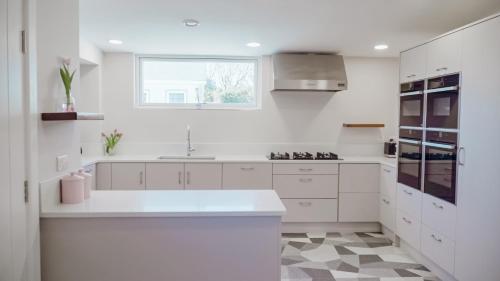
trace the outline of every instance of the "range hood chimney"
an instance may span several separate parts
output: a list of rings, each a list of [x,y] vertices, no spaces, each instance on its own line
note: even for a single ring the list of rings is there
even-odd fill
[[[272,55],[273,71],[273,84],[272,91],[310,91],[333,92],[341,91],[347,89],[347,80],[343,57],[339,55],[331,54],[292,53],[279,53]]]

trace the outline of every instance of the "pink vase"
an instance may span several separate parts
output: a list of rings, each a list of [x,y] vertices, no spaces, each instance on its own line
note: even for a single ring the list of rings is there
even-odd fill
[[[76,204],[80,203],[84,201],[84,178],[79,176],[72,172],[71,174],[62,178],[61,183],[61,202],[65,204]]]
[[[90,198],[91,187],[92,179],[92,175],[89,173],[85,172],[85,170],[83,169],[79,169],[77,175],[84,178],[84,199],[86,199]]]

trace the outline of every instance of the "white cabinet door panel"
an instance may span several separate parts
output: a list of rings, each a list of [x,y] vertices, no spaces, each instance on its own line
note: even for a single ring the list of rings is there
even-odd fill
[[[184,189],[184,164],[180,163],[146,163],[146,189],[157,190],[180,189]]]
[[[415,249],[420,250],[421,226],[421,222],[417,219],[406,213],[398,209],[396,219],[396,228],[398,236],[405,241]]]
[[[281,198],[338,198],[338,175],[273,175],[273,184],[275,190]]]
[[[459,31],[440,38],[428,43],[427,62],[427,77],[433,77],[459,72],[461,69],[461,60],[462,38],[462,32]]]
[[[448,272],[450,273],[454,273],[454,265],[455,245],[454,241],[428,227],[424,224],[422,224],[421,243],[421,252],[426,256]]]
[[[222,189],[222,164],[200,163],[185,163],[185,189]]]
[[[396,187],[398,188],[397,193],[397,208],[405,212],[413,217],[419,221],[421,221],[422,203],[422,192],[413,188],[400,184]]]
[[[112,190],[140,190],[145,189],[145,163],[112,163]]]
[[[379,222],[379,193],[339,193],[339,222]]]
[[[338,164],[273,164],[273,174],[325,174],[338,174]]]
[[[386,165],[381,165],[380,168],[380,193],[388,197],[391,201],[395,201],[396,197],[397,179],[396,169],[397,168]]]
[[[400,70],[400,80],[402,83],[412,81],[421,80],[425,78],[426,72],[426,66],[427,46],[423,45],[401,53]]]
[[[392,231],[395,232],[396,228],[395,229],[396,211],[395,202],[390,200],[390,198],[385,195],[380,194],[380,203],[379,201],[380,209],[380,223]]]
[[[97,164],[96,165],[96,189],[99,190],[107,190],[111,189],[112,183],[112,168],[111,163],[99,163]]]
[[[422,223],[427,225],[433,229],[445,235],[450,239],[454,240],[455,236],[456,214],[456,206],[427,194],[423,194],[422,215]]]
[[[380,164],[341,164],[340,167],[339,192],[379,192],[380,178]]]
[[[223,189],[272,189],[272,164],[250,163],[233,163],[229,164],[223,164]]]
[[[287,210],[286,214],[283,218],[283,222],[337,222],[337,199],[283,199],[282,201],[285,206]]]

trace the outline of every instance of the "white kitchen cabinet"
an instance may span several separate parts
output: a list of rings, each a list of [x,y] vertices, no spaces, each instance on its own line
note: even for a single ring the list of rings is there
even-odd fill
[[[417,250],[420,250],[421,228],[421,221],[407,213],[397,208],[396,223],[397,235],[411,246]]]
[[[461,60],[462,38],[462,31],[458,31],[437,39],[427,44],[427,78],[458,72],[461,70]]]
[[[393,201],[387,196],[383,194],[380,194],[379,206],[380,206],[379,214],[380,218],[380,223],[393,232],[396,232],[395,224],[396,216],[396,210],[395,201]]]
[[[184,189],[184,163],[146,163],[146,189],[155,190]]]
[[[341,164],[340,167],[339,192],[357,192],[361,193],[366,192],[377,193],[379,192],[380,164]]]
[[[339,172],[338,167],[340,166],[337,164],[295,164],[289,163],[291,164],[273,164],[273,174],[281,174],[288,175],[299,174],[303,175],[308,174],[314,175],[313,174],[325,175],[330,174],[338,174]]]
[[[111,163],[97,163],[96,166],[96,189],[99,190],[107,190],[111,189],[112,183],[112,168]]]
[[[282,201],[285,206],[287,210],[286,215],[282,218],[283,222],[337,222],[337,199],[282,199]]]
[[[388,197],[393,201],[395,201],[396,197],[397,183],[397,175],[396,168],[388,165],[382,165],[384,164],[380,165],[380,193]]]
[[[455,239],[456,211],[456,206],[450,203],[437,198],[433,196],[427,194],[423,194],[422,213],[422,223],[439,232],[453,240]]]
[[[338,198],[338,175],[273,175],[274,189],[281,198]]]
[[[379,222],[379,193],[339,193],[339,222]]]
[[[223,163],[223,189],[272,189],[272,164],[250,163]]]
[[[89,165],[88,165],[83,168],[85,172],[90,174],[92,175],[91,182],[91,190],[95,190],[96,188],[97,183],[96,174],[96,164],[91,164]]]
[[[112,190],[138,190],[145,189],[145,163],[112,163]]]
[[[422,192],[413,188],[406,186],[402,184],[398,184],[397,197],[397,209],[401,210],[410,215],[419,221],[421,221],[422,203]]]
[[[455,275],[460,280],[499,280],[500,272],[500,243],[498,243],[498,233],[500,233],[500,221],[497,216],[500,212],[500,183],[499,168],[500,150],[498,146],[500,138],[500,49],[500,16],[487,21],[470,27],[463,31],[462,66],[462,80],[460,108],[460,145],[458,173],[457,198],[457,207]]]
[[[185,189],[222,189],[222,164],[210,163],[185,163]]]
[[[454,272],[454,263],[455,245],[454,241],[428,227],[424,224],[422,224],[421,239],[421,252],[427,257],[433,261],[442,268],[446,270],[447,272],[452,273]]]
[[[401,53],[400,62],[400,80],[402,83],[412,81],[421,80],[425,78],[426,72],[426,65],[427,47],[426,45],[422,45],[409,50],[405,51]]]

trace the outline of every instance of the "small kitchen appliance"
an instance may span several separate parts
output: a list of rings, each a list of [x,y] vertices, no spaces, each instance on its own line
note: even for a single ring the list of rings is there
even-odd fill
[[[397,143],[393,140],[395,139],[390,139],[389,141],[384,143],[384,153],[385,157],[392,158],[396,158]]]

